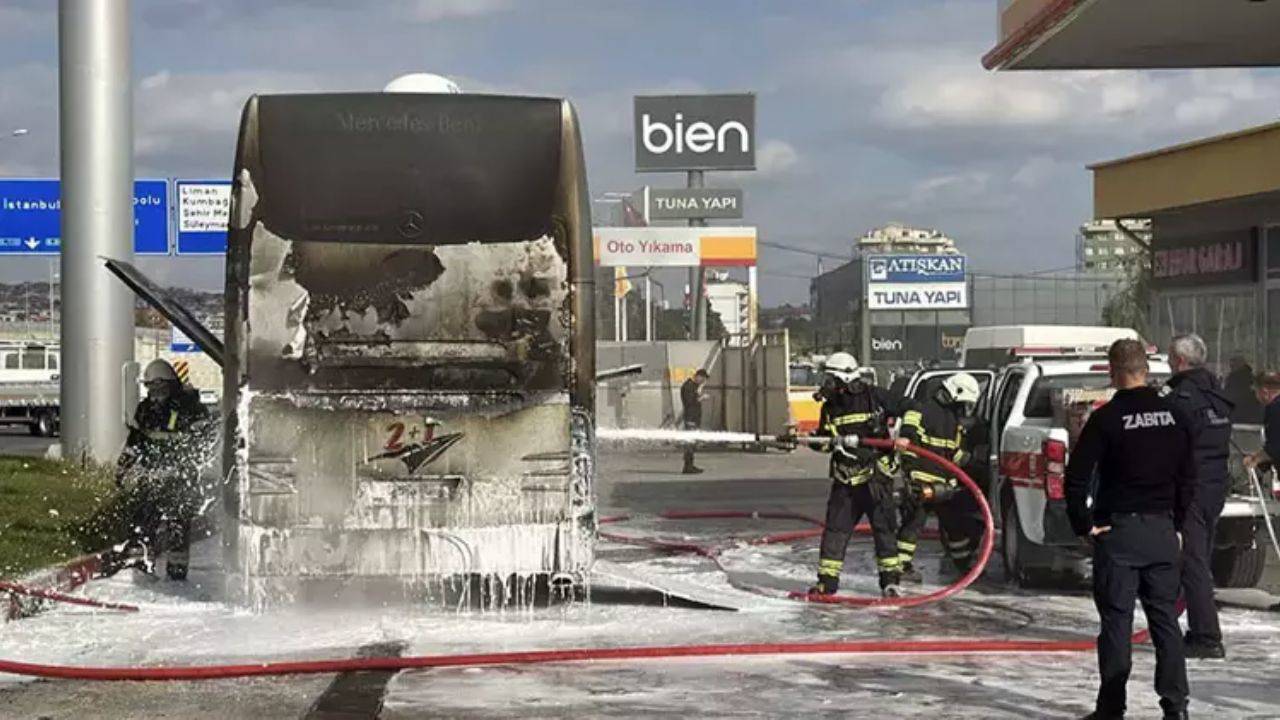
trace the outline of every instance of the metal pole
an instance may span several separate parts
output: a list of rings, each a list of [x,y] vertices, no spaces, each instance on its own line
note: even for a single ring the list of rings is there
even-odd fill
[[[705,291],[705,269],[701,265],[691,271],[691,300],[692,322],[691,327],[692,339],[701,340],[707,340],[707,308],[703,298]],[[704,171],[688,171],[687,182],[687,188],[704,188]],[[690,227],[704,227],[707,223],[701,219],[690,219],[688,223]]]
[[[653,329],[652,316],[652,311],[653,305],[651,295],[651,268],[646,269],[644,289],[645,305],[645,338],[646,342],[651,342]]]
[[[101,256],[133,261],[133,134],[129,0],[59,0],[59,46],[62,239],[61,274],[67,289],[63,297],[63,320],[61,330],[61,426],[64,457],[106,462],[113,459],[123,444],[121,370],[134,356],[133,297],[102,265]]]

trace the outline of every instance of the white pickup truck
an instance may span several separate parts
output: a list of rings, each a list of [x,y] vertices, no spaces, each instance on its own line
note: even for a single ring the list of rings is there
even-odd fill
[[[1006,576],[1020,585],[1037,585],[1078,568],[1089,548],[1073,534],[1066,513],[1064,475],[1072,441],[1085,417],[1064,407],[1073,394],[1088,404],[1091,391],[1103,402],[1110,377],[1104,359],[1030,359],[1005,368],[995,380],[984,409],[991,437],[989,499],[1002,529],[1001,553]],[[1232,460],[1232,473],[1237,474],[1217,528],[1212,566],[1217,585],[1227,587],[1255,586],[1263,572],[1266,550],[1257,542],[1264,506],[1249,488],[1237,455]],[[1151,382],[1162,383],[1170,376],[1167,361],[1151,358]],[[1237,440],[1247,442],[1248,426],[1235,431]]]

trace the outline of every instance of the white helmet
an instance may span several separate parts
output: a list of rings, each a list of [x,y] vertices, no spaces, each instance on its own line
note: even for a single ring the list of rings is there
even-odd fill
[[[948,393],[954,402],[966,404],[972,406],[977,404],[981,391],[978,381],[970,374],[966,372],[959,372],[945,379],[942,386]]]
[[[145,368],[143,378],[144,382],[150,382],[159,380],[172,381],[178,381],[178,377],[172,366],[166,361],[162,359],[157,359],[150,362]]]
[[[383,91],[389,93],[457,94],[463,93],[459,86],[451,80],[443,76],[429,73],[410,73],[394,79],[385,86]]]
[[[849,353],[837,352],[827,357],[823,364],[823,371],[846,383],[850,383],[858,377],[859,366],[855,357]]]

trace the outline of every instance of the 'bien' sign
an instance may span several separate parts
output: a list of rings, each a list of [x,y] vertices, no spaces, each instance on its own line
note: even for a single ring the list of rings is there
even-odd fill
[[[727,95],[690,95],[638,96],[634,98],[634,123],[636,168],[637,172],[705,170],[755,170],[755,98],[754,94],[731,94]]]

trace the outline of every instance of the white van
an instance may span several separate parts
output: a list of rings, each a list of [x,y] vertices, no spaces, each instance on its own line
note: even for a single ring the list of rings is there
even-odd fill
[[[961,352],[960,365],[965,368],[998,368],[1016,360],[1039,357],[1052,357],[1067,354],[1077,357],[1096,355],[1104,356],[1108,347],[1115,341],[1121,339],[1142,339],[1135,330],[1127,328],[1057,325],[1019,325],[1013,326],[971,327],[966,333]]]

